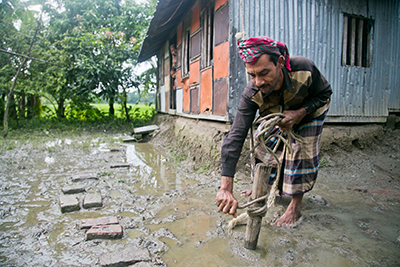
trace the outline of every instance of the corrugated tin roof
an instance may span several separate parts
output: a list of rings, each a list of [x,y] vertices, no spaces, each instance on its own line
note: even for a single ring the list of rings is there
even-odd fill
[[[156,11],[148,29],[147,35],[144,40],[142,44],[141,49],[138,60],[140,63],[150,58],[158,53],[161,48],[165,43],[171,32],[175,32],[177,26],[181,21],[182,16],[186,14],[188,10],[195,1],[181,0],[159,0],[157,6]]]

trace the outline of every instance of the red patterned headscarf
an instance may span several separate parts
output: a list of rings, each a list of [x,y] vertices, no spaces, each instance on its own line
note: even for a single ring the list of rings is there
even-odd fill
[[[281,54],[285,59],[285,65],[288,70],[291,70],[290,65],[290,59],[288,49],[285,43],[273,40],[267,37],[255,37],[247,39],[236,42],[239,49],[239,53],[242,60],[246,63],[251,65],[255,63],[262,54],[272,54],[280,56]]]

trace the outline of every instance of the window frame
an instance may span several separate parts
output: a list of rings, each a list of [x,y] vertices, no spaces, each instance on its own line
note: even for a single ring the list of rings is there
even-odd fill
[[[204,7],[200,14],[201,32],[201,57],[200,68],[202,69],[210,67],[213,63],[214,41],[214,3],[213,1]]]
[[[371,44],[374,22],[375,20],[353,14],[343,13],[343,28],[342,51],[342,55],[341,62],[343,66],[370,67],[371,61]]]

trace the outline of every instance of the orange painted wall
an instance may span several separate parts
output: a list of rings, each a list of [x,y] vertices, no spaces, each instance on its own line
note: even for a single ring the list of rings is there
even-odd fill
[[[178,47],[181,43],[182,26],[182,23],[180,24],[179,25],[177,29],[177,45]]]
[[[198,3],[193,7],[192,12],[192,21],[191,32],[193,32],[199,28],[200,27],[199,12],[200,10],[199,3]]]
[[[226,3],[228,0],[216,0],[215,3],[215,10],[216,10]]]
[[[214,48],[214,79],[225,78],[223,77],[228,77],[229,71],[229,42],[226,42]]]
[[[182,84],[183,94],[182,99],[183,97],[182,104],[182,110],[185,112],[189,112],[190,110],[190,99],[189,84],[189,80],[190,79],[186,78],[182,80]]]
[[[190,84],[198,83],[199,81],[199,72],[200,62],[199,60],[190,64],[190,79],[189,77]]]
[[[207,69],[201,73],[200,96],[200,113],[207,114],[211,114],[212,110],[212,68]]]
[[[177,69],[176,81],[176,85],[177,87],[181,87],[182,86],[181,77],[181,69],[179,69],[178,71]]]

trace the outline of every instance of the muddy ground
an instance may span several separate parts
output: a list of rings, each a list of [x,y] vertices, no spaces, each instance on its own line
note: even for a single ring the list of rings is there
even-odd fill
[[[263,266],[267,265],[280,266],[400,266],[400,130],[399,117],[388,128],[385,124],[346,125],[326,124],[321,139],[322,148],[319,176],[315,188],[305,195],[303,202],[303,215],[298,225],[292,229],[280,229],[267,225],[282,214],[290,201],[289,196],[276,201],[276,207],[267,213],[258,246],[259,254],[253,254],[243,248],[241,242],[230,241],[232,252]],[[153,144],[173,152],[175,156],[186,155],[180,165],[190,166],[194,171],[204,171],[216,181],[214,186],[219,187],[219,165],[220,155],[215,152],[220,150],[223,138],[229,130],[229,125],[222,123],[212,123],[168,116],[160,116],[157,123],[161,126],[161,132],[151,140]],[[248,201],[239,196],[241,191],[252,187],[249,183],[250,172],[249,159],[244,161],[239,161],[234,190],[241,203]],[[245,227],[241,227],[241,233],[234,233],[235,239],[243,241]],[[249,139],[246,139],[242,153],[242,158],[248,153]],[[221,215],[222,225],[232,218],[227,215]]]
[[[245,225],[237,226],[230,235],[225,228],[231,217],[217,211],[215,197],[219,184],[219,150],[224,136],[229,129],[229,125],[160,115],[156,121],[161,129],[140,143],[123,143],[122,138],[130,133],[71,133],[55,134],[47,132],[37,135],[14,137],[0,141],[0,266],[100,266],[100,256],[121,252],[128,248],[145,249],[151,257],[129,263],[133,266],[400,266],[400,129],[388,129],[381,125],[345,126],[328,125],[324,131],[321,167],[315,188],[304,197],[302,216],[297,226],[292,228],[279,228],[268,226],[271,221],[282,213],[291,199],[284,197],[276,202],[275,207],[269,210],[264,220],[256,251],[243,248]],[[78,199],[83,199],[86,193],[96,193],[102,195],[103,207],[64,213],[60,211],[59,199],[63,187],[73,184],[70,177],[83,171],[97,172],[98,179],[81,182],[87,192],[77,194]],[[85,230],[78,227],[82,219],[116,216],[124,230],[123,237],[115,240],[85,240]],[[238,169],[234,191],[240,202],[245,203],[247,199],[239,197],[239,191],[250,188],[249,167],[246,160]],[[128,168],[110,168],[116,164],[129,164]]]

